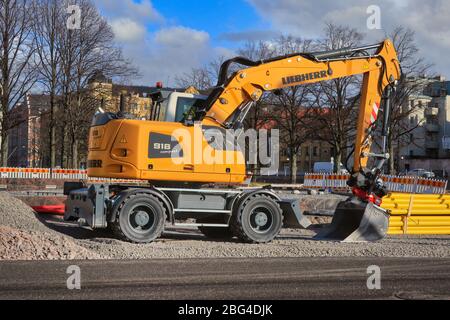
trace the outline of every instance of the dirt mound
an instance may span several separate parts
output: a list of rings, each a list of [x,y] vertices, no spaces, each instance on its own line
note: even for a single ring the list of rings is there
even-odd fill
[[[12,196],[5,192],[0,192],[0,225],[9,227],[21,230],[28,231],[53,232],[43,224],[38,218],[36,214],[33,209],[18,199]]]
[[[0,260],[43,260],[66,259],[100,259],[100,255],[82,247],[67,239],[67,237],[41,232],[29,231],[25,231],[3,226],[0,226]]]
[[[49,228],[41,221],[36,213],[29,206],[5,192],[0,192],[0,260],[36,260],[45,259],[92,259],[101,258],[100,255],[78,245],[72,239],[57,232]]]

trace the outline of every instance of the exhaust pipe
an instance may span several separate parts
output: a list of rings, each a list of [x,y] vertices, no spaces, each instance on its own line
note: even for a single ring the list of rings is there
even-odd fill
[[[124,95],[122,92],[120,95],[119,111],[122,114],[126,113],[125,112],[124,99]]]

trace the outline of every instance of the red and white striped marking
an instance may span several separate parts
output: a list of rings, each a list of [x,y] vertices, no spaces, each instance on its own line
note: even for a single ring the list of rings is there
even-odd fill
[[[446,192],[448,181],[444,179],[430,179],[419,177],[411,177],[387,175],[382,175],[380,176],[388,190],[392,192],[416,193],[421,194],[445,194]],[[346,189],[350,190],[346,183],[350,176],[343,174],[323,174],[305,173],[304,183],[304,187],[308,189],[330,189],[335,190]]]
[[[0,179],[37,179],[60,180],[87,180],[91,183],[147,183],[147,180],[124,179],[102,178],[92,178],[87,176],[87,170],[83,169],[62,169],[56,168],[52,169],[46,168],[22,168],[0,167]]]
[[[376,122],[378,115],[379,107],[379,103],[375,102],[372,107],[372,109],[370,119],[371,122],[370,123],[371,125]]]

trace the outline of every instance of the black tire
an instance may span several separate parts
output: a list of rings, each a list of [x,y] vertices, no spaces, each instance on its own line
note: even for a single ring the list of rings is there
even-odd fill
[[[224,240],[232,239],[234,235],[230,228],[222,227],[198,227],[199,230],[207,237],[213,239],[226,239]]]
[[[262,194],[257,194],[247,197],[234,213],[232,225],[234,233],[244,242],[255,243],[266,243],[272,241],[279,233],[283,224],[283,216],[282,211],[278,203],[272,198]]]
[[[121,203],[117,211],[115,220],[111,224],[111,228],[118,237],[124,240],[136,243],[149,243],[161,236],[163,231],[166,218],[166,211],[164,206],[158,198],[149,194],[142,193],[138,194],[131,194]]]

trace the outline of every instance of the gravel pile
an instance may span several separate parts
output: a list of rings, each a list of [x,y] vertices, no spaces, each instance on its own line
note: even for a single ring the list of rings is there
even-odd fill
[[[51,232],[51,230],[41,223],[33,209],[21,201],[5,192],[0,192],[0,225],[9,227],[21,230],[31,231],[46,232]]]
[[[0,192],[0,260],[41,260],[64,259],[96,259],[101,258],[100,254],[91,251],[77,244],[70,238],[52,230],[42,223],[32,209],[21,201],[11,196],[4,192]]]
[[[43,232],[29,231],[25,231],[3,226],[0,226],[0,260],[33,260],[78,259],[100,259],[100,255],[80,246],[69,240],[65,237]]]

